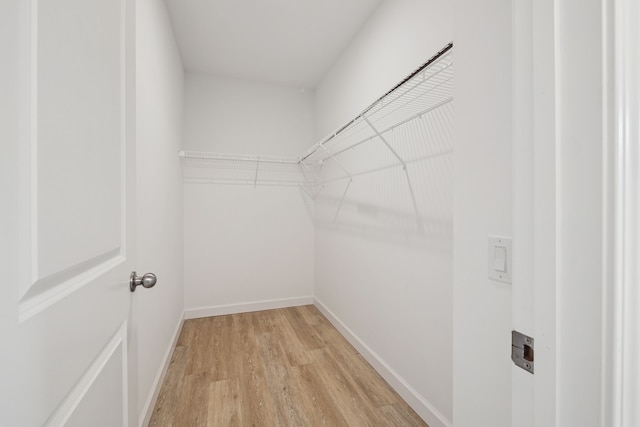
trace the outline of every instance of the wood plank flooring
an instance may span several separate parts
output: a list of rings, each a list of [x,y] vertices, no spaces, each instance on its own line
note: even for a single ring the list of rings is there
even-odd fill
[[[313,305],[290,308],[188,320],[184,324],[149,425],[167,427],[226,426],[340,426],[427,426]]]

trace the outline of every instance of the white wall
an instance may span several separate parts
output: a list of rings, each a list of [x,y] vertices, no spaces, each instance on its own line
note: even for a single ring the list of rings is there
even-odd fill
[[[154,392],[158,392],[161,373],[172,346],[175,334],[183,318],[183,196],[181,164],[178,155],[182,138],[183,94],[183,69],[164,2],[160,0],[142,0],[137,2],[137,207],[137,273],[154,272],[158,278],[156,286],[149,290],[140,288],[136,291],[134,311],[137,328],[138,364],[138,409],[141,422],[153,409]]]
[[[185,215],[184,220],[185,242],[185,305],[188,318],[299,303],[310,303],[313,289],[313,226],[310,202],[297,187],[258,187],[228,184],[205,184],[185,181]],[[185,93],[185,150],[295,157],[313,142],[313,93],[297,89],[208,75],[187,73]],[[192,167],[185,162],[185,177],[207,174],[206,169]]]
[[[297,157],[314,142],[313,124],[313,91],[274,85],[239,79],[189,72],[186,75],[185,100],[185,124],[184,128],[185,150],[202,151],[212,151],[226,153]]]
[[[387,0],[382,3],[327,74],[316,89],[316,140],[320,139],[344,124],[381,96],[445,45],[453,40],[451,17],[451,2],[444,0],[414,0],[392,1]]]
[[[320,305],[361,342],[373,363],[432,426],[452,425],[452,233],[452,154],[434,160],[420,161],[408,167],[426,234],[420,234],[415,227],[416,218],[405,178],[400,167],[355,177],[347,194],[338,219],[333,221],[336,206],[345,188],[346,181],[328,184],[316,201],[315,296]],[[450,1],[383,1],[316,90],[316,137],[320,138],[347,122],[447,44],[453,39]],[[362,155],[355,151],[340,158],[347,169],[367,168],[375,163],[388,161],[391,155],[383,146]],[[443,140],[410,141],[415,144],[409,153],[452,142]]]
[[[454,371],[453,417],[456,427],[475,426],[511,427],[511,285],[489,280],[487,276],[487,236],[491,234],[511,236],[512,206],[511,167],[512,161],[511,136],[511,73],[512,67],[511,0],[456,0],[454,4],[454,28],[456,52],[456,122],[454,194]]]

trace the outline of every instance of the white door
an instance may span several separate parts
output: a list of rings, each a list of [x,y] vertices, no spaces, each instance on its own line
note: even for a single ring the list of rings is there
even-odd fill
[[[115,426],[135,424],[135,362],[131,350],[131,300],[135,294],[128,290],[129,275],[133,269],[134,157],[134,2],[125,0],[7,0],[2,2],[3,49],[2,108],[3,119],[2,140],[2,254],[0,384],[0,426]]]

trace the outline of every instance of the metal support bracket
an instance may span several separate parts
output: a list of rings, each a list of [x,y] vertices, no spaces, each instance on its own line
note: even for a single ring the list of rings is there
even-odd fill
[[[377,136],[391,152],[402,165],[404,174],[405,174],[412,201],[413,206],[416,217],[416,222],[417,228],[420,233],[424,233],[424,227],[420,215],[415,195],[411,181],[407,169],[406,163],[399,155],[391,146],[384,137],[378,130],[370,121],[366,116],[364,119],[369,126],[374,132]]]
[[[370,121],[367,117],[364,117],[364,119],[368,125],[369,125],[376,135],[387,147],[402,165],[405,169],[406,171],[406,164],[405,162],[399,155],[390,145],[386,140],[384,137]]]
[[[329,156],[350,179],[352,178],[352,176],[346,169],[335,157],[331,152],[324,147],[324,145],[319,146],[326,152]]]
[[[324,147],[324,145],[319,146],[324,150],[335,163],[339,166],[349,179],[346,185],[341,199],[338,205],[334,218],[334,222],[336,221],[340,212],[343,203],[350,186],[353,179],[352,176],[344,167],[335,157],[331,152]]]
[[[301,170],[302,175],[305,181],[305,185],[302,187],[309,187],[305,191],[308,195],[310,197],[315,200],[325,186],[324,180],[316,173],[301,159],[298,164]],[[310,180],[305,172],[306,171],[313,176],[313,181]],[[319,186],[319,189],[312,191],[315,186]]]
[[[313,176],[315,180],[315,184],[320,185],[321,185],[323,188],[325,184],[323,179],[316,173],[302,160],[299,163],[300,166],[306,170]]]
[[[334,222],[336,222],[341,209],[343,203],[350,186],[353,178],[349,178],[349,180],[347,183],[341,199],[340,201],[334,217]]]
[[[256,163],[255,175],[254,180],[254,188],[258,187],[257,186],[258,172],[260,163],[260,159],[258,156]]]

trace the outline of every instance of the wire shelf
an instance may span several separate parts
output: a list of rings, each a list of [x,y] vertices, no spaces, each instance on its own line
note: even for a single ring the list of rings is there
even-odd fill
[[[337,179],[335,174],[351,181],[353,177],[367,172],[352,173],[343,167],[339,157],[356,147],[375,141],[379,143],[361,151],[366,154],[374,150],[384,149],[387,154],[393,153],[388,163],[379,167],[383,169],[391,164],[406,167],[407,163],[452,152],[450,147],[438,147],[436,151],[426,152],[422,149],[402,149],[402,138],[392,136],[395,129],[412,133],[410,141],[420,137],[419,133],[440,132],[441,130],[432,131],[424,126],[413,126],[414,121],[438,116],[435,121],[450,120],[454,86],[453,81],[454,73],[453,44],[450,43],[402,81],[368,107],[358,116],[310,148],[299,158],[186,151],[179,151],[185,165],[185,182],[249,185],[267,185],[300,186],[311,194],[317,195],[326,182]],[[327,168],[323,166],[327,160],[332,160],[333,176],[326,174]],[[409,153],[419,153],[421,157],[410,158]]]
[[[302,159],[309,163],[322,162],[340,154],[357,146],[374,140],[413,120],[418,119],[452,102],[454,91],[454,64],[452,46],[450,43],[441,51],[384,96],[376,101],[350,122],[311,147]]]
[[[284,157],[251,155],[237,154],[217,153],[193,151],[180,151],[179,156],[185,159],[198,160],[214,160],[225,161],[248,162],[273,163],[278,164],[292,164],[297,165],[301,158]]]
[[[183,158],[185,182],[198,183],[237,184],[259,186],[306,186],[315,185],[314,181],[302,167],[298,158],[292,158],[268,156],[260,156],[181,151],[179,156]]]

